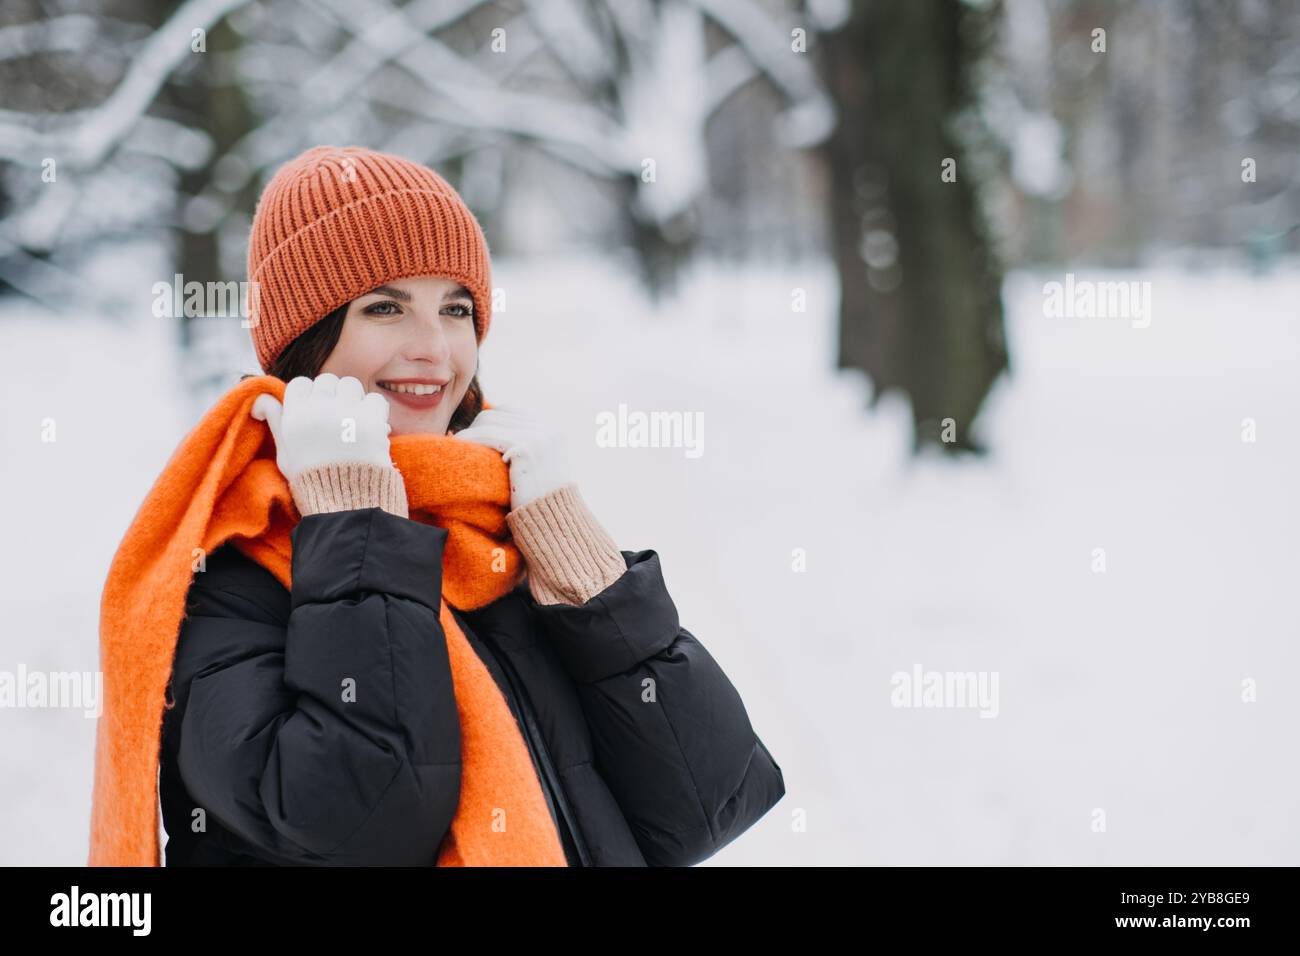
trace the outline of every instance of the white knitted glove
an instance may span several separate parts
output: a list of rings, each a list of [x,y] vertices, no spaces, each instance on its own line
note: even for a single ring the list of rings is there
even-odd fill
[[[502,458],[509,466],[512,511],[571,481],[567,467],[560,454],[558,438],[552,430],[533,417],[499,407],[481,410],[469,426],[455,433],[455,437],[486,445],[502,452]]]
[[[283,405],[271,395],[263,394],[257,398],[251,411],[252,417],[267,422],[275,441],[278,467],[288,481],[315,466],[351,461],[393,467],[390,455],[389,402],[379,393],[366,393],[360,380],[351,376],[340,378],[332,373],[323,373],[314,379],[298,376],[286,385]]]

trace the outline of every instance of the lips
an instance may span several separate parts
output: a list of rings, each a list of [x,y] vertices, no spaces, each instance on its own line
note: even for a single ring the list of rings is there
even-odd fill
[[[399,379],[395,380],[384,380],[377,383],[391,401],[416,410],[425,410],[439,406],[449,380],[442,381],[434,379]]]

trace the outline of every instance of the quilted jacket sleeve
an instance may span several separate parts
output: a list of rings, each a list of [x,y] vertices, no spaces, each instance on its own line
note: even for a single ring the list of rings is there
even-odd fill
[[[619,803],[649,866],[690,866],[713,855],[760,819],[786,793],[781,770],[753,729],[739,693],[699,640],[679,624],[677,611],[665,585],[656,551],[621,552],[628,568],[619,579],[581,605],[533,603],[533,611],[579,691],[599,768]]]
[[[194,577],[173,665],[174,714],[167,719],[180,721],[177,764],[187,791],[208,815],[249,844],[251,854],[273,863],[338,865],[429,865],[460,800],[460,730],[445,639],[439,620],[442,557],[447,531],[372,508],[305,515],[292,534],[292,590],[289,598],[271,575],[249,561],[219,561]]]

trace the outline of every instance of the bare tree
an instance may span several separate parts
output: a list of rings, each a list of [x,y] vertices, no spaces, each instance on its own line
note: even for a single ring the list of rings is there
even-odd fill
[[[995,12],[980,12],[957,0],[918,0],[906,3],[863,0],[842,25],[820,37],[826,81],[844,118],[824,148],[837,201],[830,208],[835,256],[841,281],[839,367],[865,369],[873,385],[872,405],[889,389],[901,391],[911,402],[916,446],[934,444],[946,451],[980,450],[970,428],[994,380],[1008,366],[1000,292],[1002,274],[977,196],[979,174],[968,136],[959,130],[979,121],[972,111],[975,89],[973,69]]]

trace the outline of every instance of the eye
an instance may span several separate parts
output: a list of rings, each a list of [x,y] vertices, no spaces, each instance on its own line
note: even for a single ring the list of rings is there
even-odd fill
[[[400,309],[397,303],[391,300],[383,300],[363,309],[364,314],[383,315],[392,315],[399,314]],[[392,307],[393,311],[380,311],[386,307]]]
[[[473,313],[472,308],[466,304],[457,302],[446,307],[449,309],[458,309],[462,311],[454,313],[460,317],[472,317]]]

